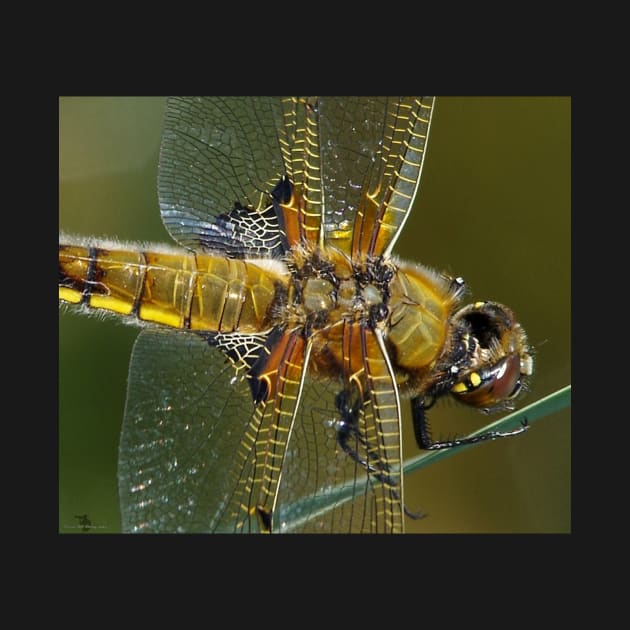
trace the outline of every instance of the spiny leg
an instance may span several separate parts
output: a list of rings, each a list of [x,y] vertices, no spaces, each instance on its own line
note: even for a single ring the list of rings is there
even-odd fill
[[[522,420],[520,427],[511,431],[503,432],[491,431],[472,437],[441,441],[433,441],[429,429],[426,417],[426,410],[434,403],[425,404],[423,396],[411,399],[412,415],[414,431],[417,443],[420,449],[429,450],[439,450],[473,444],[484,441],[513,436],[526,431],[529,427],[527,419]]]
[[[335,398],[335,405],[340,413],[340,420],[337,430],[337,442],[342,450],[353,460],[359,464],[378,481],[390,487],[396,500],[401,500],[398,492],[394,489],[395,483],[390,477],[387,465],[380,462],[377,454],[369,446],[366,439],[362,436],[359,430],[359,415],[362,402],[357,394],[352,401],[352,394],[346,390],[342,390]],[[370,458],[377,462],[378,468],[359,455],[358,451],[349,444],[351,439],[357,444],[362,446]],[[412,519],[419,519],[425,517],[424,513],[412,512],[403,504],[402,506],[405,514]]]

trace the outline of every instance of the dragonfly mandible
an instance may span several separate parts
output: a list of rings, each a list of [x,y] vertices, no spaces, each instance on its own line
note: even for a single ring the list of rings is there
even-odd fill
[[[168,101],[160,157],[158,184],[162,221],[180,248],[160,246],[140,249],[102,240],[59,238],[59,300],[85,312],[97,308],[135,321],[144,327],[133,349],[120,451],[119,485],[125,531],[226,532],[403,532],[406,508],[401,470],[401,405],[410,398],[417,440],[421,448],[444,448],[470,442],[464,439],[433,443],[427,424],[427,408],[446,394],[484,410],[510,408],[534,369],[525,333],[509,308],[490,301],[462,307],[464,281],[396,258],[392,252],[418,191],[434,106],[433,97],[287,98],[181,98]]]

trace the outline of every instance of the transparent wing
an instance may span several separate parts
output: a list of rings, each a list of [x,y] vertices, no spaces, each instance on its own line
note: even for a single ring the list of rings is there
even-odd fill
[[[225,502],[226,506],[218,516],[216,531],[232,533],[269,533],[276,530],[274,517],[276,509],[282,466],[299,403],[303,372],[306,360],[304,338],[299,331],[279,333],[261,368],[249,376],[264,385],[256,385],[255,390],[262,394],[241,441],[232,458],[233,463],[230,467],[229,493]]]
[[[338,327],[344,342],[344,365],[338,379],[323,381],[315,379],[315,371],[309,367],[303,389],[300,405],[285,457],[278,499],[277,524],[280,532],[341,533],[400,533],[404,531],[402,478],[400,474],[400,407],[396,385],[378,334],[358,325],[344,324]]]
[[[367,471],[361,464],[351,458],[340,448],[337,438],[341,417],[335,402],[337,396],[346,386],[340,379],[326,382],[307,377],[302,398],[302,404],[295,424],[283,469],[283,478],[279,493],[278,522],[279,531],[290,533],[371,532],[376,519],[373,495],[374,489],[370,484]]]
[[[237,203],[260,212],[269,204],[269,195],[285,172],[278,131],[282,123],[281,99],[265,97],[181,97],[168,99],[165,116],[159,163],[158,189],[162,219],[171,236],[182,245],[194,250],[201,249],[206,234],[219,215],[231,211]]]
[[[132,356],[119,459],[119,489],[124,532],[260,532],[268,515],[275,532],[402,532],[402,484],[399,473],[398,399],[386,363],[373,332],[352,328],[352,347],[362,346],[366,355],[347,364],[358,373],[351,387],[342,379],[321,382],[310,374],[301,385],[302,367],[293,361],[304,356],[304,348],[293,342],[279,363],[278,391],[271,392],[269,404],[253,405],[248,382],[234,378],[234,369],[221,353],[195,334],[144,330],[137,339]],[[350,419],[340,411],[339,392],[347,392],[356,411],[356,430],[346,442],[356,455],[353,459],[340,446],[338,436],[341,421]]]
[[[196,335],[162,330],[143,330],[134,345],[130,366],[127,399],[122,430],[119,458],[119,487],[123,532],[207,532],[212,530],[216,516],[224,507],[223,500],[230,490],[228,470],[254,409],[248,384],[242,381],[233,382],[234,369],[221,353]]]
[[[225,240],[246,241],[244,252],[249,253],[252,248],[263,255],[277,255],[277,239],[252,246],[252,236],[229,230],[245,218],[259,232],[281,232],[291,246],[302,239],[336,247],[354,257],[390,253],[413,202],[419,184],[433,106],[432,97],[199,97],[168,100],[159,164],[159,195],[163,223],[176,241],[192,250],[221,246]],[[284,205],[275,212],[282,215],[276,223],[268,211],[274,198]],[[284,179],[288,188],[279,193],[278,186]],[[228,254],[241,249],[230,245]],[[241,207],[252,210],[254,214],[244,213]]]
[[[411,207],[419,184],[433,107],[433,97],[321,97],[316,100],[317,122],[317,153],[320,181],[311,187],[320,192],[323,226],[323,242],[354,256],[377,255],[390,251]]]
[[[297,403],[304,356],[304,341],[301,335],[288,333],[275,344],[271,352],[268,372],[258,375],[267,381],[266,398],[255,406],[248,380],[235,377],[235,364],[199,336],[188,333],[146,329],[139,336],[133,348],[119,457],[119,488],[123,530],[136,533],[165,532],[218,532],[245,533],[265,531],[275,507],[280,470]],[[221,339],[224,351],[230,341]]]

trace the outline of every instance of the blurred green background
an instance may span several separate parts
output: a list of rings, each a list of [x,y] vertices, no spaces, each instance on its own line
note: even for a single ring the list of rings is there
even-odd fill
[[[437,100],[423,177],[416,204],[395,250],[398,256],[464,277],[472,292],[471,300],[492,299],[509,305],[519,316],[536,351],[535,375],[530,391],[520,404],[527,404],[571,382],[570,232],[571,102],[569,98],[525,97],[441,98]],[[558,533],[571,531],[571,449],[570,412],[570,408],[539,421],[523,436],[484,444],[406,477],[405,500],[411,510],[423,509],[430,517],[406,525],[411,533],[533,532]],[[156,188],[157,164],[164,104],[163,98],[60,98],[59,107],[59,228],[68,233],[144,241],[171,242],[160,220]],[[125,399],[128,362],[138,329],[108,319],[79,317],[60,310],[59,319],[59,532],[78,533],[78,515],[88,514],[95,533],[120,532],[116,476],[118,442]],[[447,401],[433,408],[430,418],[434,435],[466,434],[493,419]],[[417,453],[408,415],[405,419],[404,449],[406,458]]]

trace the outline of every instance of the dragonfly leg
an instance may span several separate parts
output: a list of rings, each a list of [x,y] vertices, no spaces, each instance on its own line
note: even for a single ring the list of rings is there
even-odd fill
[[[425,413],[429,405],[425,405],[423,397],[417,397],[412,399],[412,415],[414,431],[417,443],[420,449],[429,450],[437,450],[462,446],[495,439],[514,436],[523,432],[529,428],[527,419],[523,420],[520,427],[511,431],[504,432],[492,431],[475,436],[450,440],[440,441],[433,441],[428,425]]]
[[[361,399],[357,396],[352,402],[350,392],[343,390],[336,395],[335,404],[341,416],[337,431],[337,443],[344,452],[378,480],[393,488],[396,484],[389,475],[387,465],[380,462],[374,448],[370,448],[366,439],[361,434],[359,430],[359,413],[361,406]],[[351,441],[363,448],[368,455],[368,459],[363,458],[356,449],[351,446]],[[375,465],[368,460],[374,461]]]
[[[340,413],[341,419],[337,431],[337,442],[342,450],[352,459],[360,465],[377,480],[390,488],[392,495],[396,500],[401,501],[400,495],[396,487],[397,483],[392,479],[387,465],[379,461],[374,449],[370,448],[365,438],[359,432],[359,411],[361,407],[361,401],[359,397],[351,402],[351,395],[347,390],[343,390],[336,395],[335,404]],[[403,502],[402,504],[403,512],[410,518],[416,520],[426,517],[426,513],[420,511],[416,512],[411,512]],[[351,441],[363,448],[375,465],[360,455],[357,449],[351,446]]]

